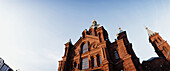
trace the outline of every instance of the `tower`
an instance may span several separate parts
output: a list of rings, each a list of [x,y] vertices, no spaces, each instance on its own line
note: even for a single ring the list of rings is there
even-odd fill
[[[139,59],[136,55],[132,47],[132,43],[130,43],[127,36],[126,31],[123,31],[120,27],[119,29],[119,33],[117,34],[117,38],[116,42],[118,47],[116,49],[118,52],[120,59],[121,62],[122,60],[122,66],[120,66],[118,67],[124,67],[122,68],[123,70],[124,71],[143,71],[142,67],[139,61]]]
[[[168,41],[163,40],[161,36],[158,34],[160,33],[154,32],[150,30],[146,27],[147,33],[148,31],[149,41],[152,45],[154,47],[155,51],[159,57],[162,57],[169,62],[170,62],[170,47],[168,43],[166,42]]]

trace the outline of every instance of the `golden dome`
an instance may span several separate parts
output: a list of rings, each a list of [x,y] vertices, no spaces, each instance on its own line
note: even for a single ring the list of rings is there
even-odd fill
[[[119,29],[120,30],[121,30],[120,26]]]
[[[97,24],[97,21],[94,20],[92,23],[95,24]]]

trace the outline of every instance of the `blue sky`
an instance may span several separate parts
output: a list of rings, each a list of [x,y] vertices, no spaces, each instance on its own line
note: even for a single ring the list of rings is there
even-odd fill
[[[113,42],[118,32],[118,28],[120,27],[127,32],[128,38],[131,43],[136,54],[140,59],[140,61],[146,60],[152,57],[157,56],[148,40],[148,36],[144,26],[148,26],[152,31],[159,32],[162,37],[169,42],[170,40],[170,33],[167,31],[170,31],[169,27],[170,25],[170,1],[166,0],[127,0],[114,0],[110,1],[96,0],[68,0],[70,1],[62,0],[0,0],[0,57],[4,59],[7,64],[15,70],[19,69],[22,71],[57,71],[58,65],[58,61],[61,60],[64,53],[64,45],[71,37],[73,44],[77,41],[81,35],[82,31],[89,28],[92,23],[94,17],[97,22],[103,26],[108,32],[110,40]]]

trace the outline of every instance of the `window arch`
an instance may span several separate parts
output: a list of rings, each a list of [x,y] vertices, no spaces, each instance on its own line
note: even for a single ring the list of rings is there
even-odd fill
[[[88,51],[88,43],[84,43],[82,47],[82,53],[84,53]]]

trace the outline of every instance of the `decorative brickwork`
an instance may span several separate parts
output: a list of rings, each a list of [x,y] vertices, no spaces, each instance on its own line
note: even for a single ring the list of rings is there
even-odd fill
[[[126,31],[121,30],[121,28],[119,28],[120,32],[117,34],[117,38],[114,42],[110,42],[110,41],[108,38],[108,34],[106,30],[105,30],[103,26],[100,26],[95,20],[91,23],[93,23],[89,30],[84,30],[82,33],[82,37],[74,44],[71,43],[71,41],[65,44],[65,53],[63,57],[61,58],[63,58],[59,63],[58,71],[146,71],[144,70],[152,71],[156,70],[154,69],[153,68],[160,66],[162,66],[162,64],[164,64],[163,67],[168,66],[170,67],[168,62],[170,58],[169,53],[170,48],[169,47],[168,43],[161,38],[158,34],[154,33],[148,29],[150,38],[149,39],[153,46],[154,46],[155,50],[161,58],[157,59],[150,59],[150,61],[145,61],[141,64],[139,61],[139,58],[138,58],[133,50],[132,45],[132,43],[130,43],[127,37]],[[162,69],[165,70],[169,70],[169,68],[165,68],[167,69]],[[155,65],[154,67],[154,64],[158,64],[160,65]],[[152,68],[152,69],[148,69],[151,68]],[[155,39],[156,37],[156,41]]]

